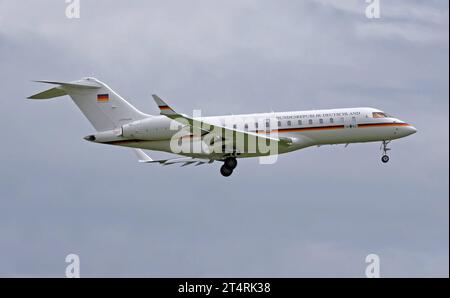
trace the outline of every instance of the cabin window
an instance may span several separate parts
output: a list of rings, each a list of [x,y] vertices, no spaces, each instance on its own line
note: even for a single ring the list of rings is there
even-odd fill
[[[319,123],[322,124],[323,124],[323,119],[319,119]]]
[[[255,128],[258,129],[258,123],[256,121],[255,126]]]
[[[237,129],[237,124],[234,124],[233,127],[233,129]]]
[[[310,118],[308,122],[311,126],[313,124],[313,120],[311,119]]]
[[[278,127],[281,127],[281,121],[278,121]]]
[[[245,130],[248,130],[248,124],[245,124],[244,127]]]
[[[270,126],[270,122],[268,120],[266,123],[266,127],[269,128]]]
[[[329,120],[331,124],[334,123],[334,118],[330,118]]]
[[[287,125],[290,126],[291,126],[291,121],[287,121]]]
[[[302,120],[298,120],[298,125],[302,125]]]

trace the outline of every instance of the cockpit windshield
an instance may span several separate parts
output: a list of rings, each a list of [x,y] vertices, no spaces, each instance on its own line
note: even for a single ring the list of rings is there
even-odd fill
[[[386,118],[390,117],[389,115],[383,112],[373,112],[372,114],[373,118]]]

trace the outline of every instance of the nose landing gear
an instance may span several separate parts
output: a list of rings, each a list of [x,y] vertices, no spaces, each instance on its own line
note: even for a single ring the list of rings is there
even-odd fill
[[[226,177],[230,176],[233,172],[233,171],[237,166],[237,161],[235,157],[229,157],[224,160],[224,164],[221,166],[220,171],[223,176]]]
[[[383,155],[381,159],[382,162],[385,163],[389,162],[390,159],[388,155],[387,156],[387,152],[391,150],[391,148],[388,148],[388,146],[391,141],[383,141],[380,149],[383,151]]]

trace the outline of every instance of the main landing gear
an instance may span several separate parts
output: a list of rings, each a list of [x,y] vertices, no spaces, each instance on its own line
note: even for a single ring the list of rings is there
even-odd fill
[[[224,164],[221,166],[220,171],[223,176],[226,177],[230,176],[233,172],[237,165],[237,161],[235,157],[228,157],[224,160]]]
[[[383,141],[380,149],[383,151],[383,155],[381,159],[382,162],[385,163],[389,162],[390,159],[388,155],[387,156],[387,152],[391,150],[391,148],[388,148],[388,146],[391,141]]]

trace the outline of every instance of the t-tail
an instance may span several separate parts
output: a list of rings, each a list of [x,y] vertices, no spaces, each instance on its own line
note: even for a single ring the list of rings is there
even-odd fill
[[[70,82],[42,81],[36,81],[36,82],[52,84],[58,86],[35,95],[29,97],[29,99],[41,100],[54,98],[66,95],[70,96],[74,102],[98,132],[118,129],[123,125],[130,122],[143,119],[150,116],[139,111],[104,83],[94,78],[86,78],[78,81]]]

